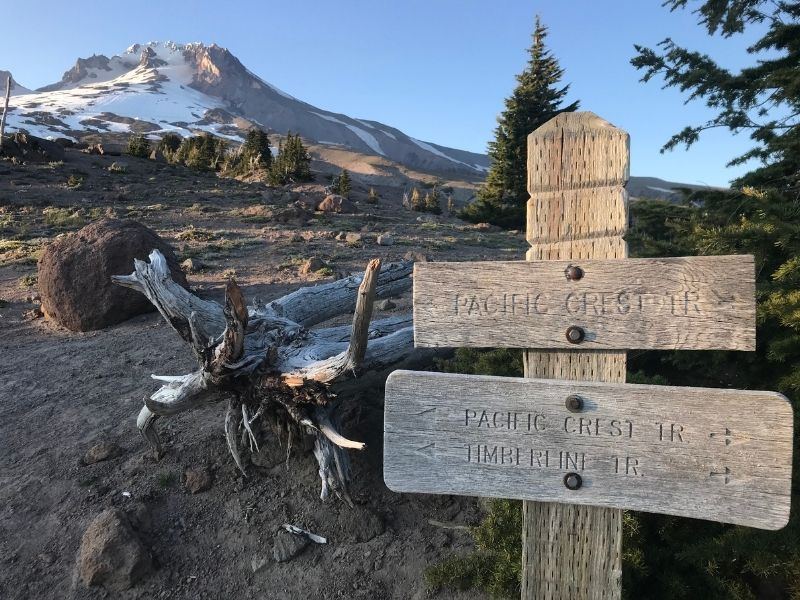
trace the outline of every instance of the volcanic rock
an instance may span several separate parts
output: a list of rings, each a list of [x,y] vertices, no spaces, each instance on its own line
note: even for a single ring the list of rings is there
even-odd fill
[[[135,258],[145,260],[154,248],[161,251],[171,269],[173,280],[186,287],[186,280],[170,247],[154,232],[140,223],[129,220],[103,219],[88,225],[79,231],[57,239],[46,248],[38,262],[38,283],[44,313],[47,318],[73,331],[86,331],[100,329],[155,309],[149,300],[141,293],[111,283],[111,275],[126,275],[132,272]]]

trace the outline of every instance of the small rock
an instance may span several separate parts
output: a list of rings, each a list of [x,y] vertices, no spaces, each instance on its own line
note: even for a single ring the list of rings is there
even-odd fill
[[[336,240],[339,241],[343,241],[345,240],[347,235],[346,233],[342,231],[343,232],[339,232],[335,237]]]
[[[105,441],[93,445],[86,453],[83,458],[84,464],[88,465],[107,460],[116,457],[121,453],[121,449],[116,444]]]
[[[287,562],[300,554],[309,544],[310,540],[304,536],[292,534],[284,530],[280,530],[275,537],[273,547],[273,556],[276,562]]]
[[[314,273],[327,266],[326,263],[317,257],[313,257],[306,260],[301,266],[299,270],[299,275],[308,275]]]
[[[190,468],[185,471],[185,487],[190,493],[195,494],[205,491],[211,488],[212,484],[212,476],[210,470],[204,467],[198,467],[194,468]]]
[[[393,237],[389,234],[382,234],[377,237],[377,244],[383,246],[391,246],[395,243]]]
[[[266,557],[256,556],[251,559],[251,566],[253,573],[257,573],[267,567],[269,561]]]
[[[357,244],[362,242],[363,238],[361,233],[350,232],[346,234],[345,239],[346,243],[351,244]]]
[[[36,295],[30,295],[26,297],[26,303],[32,304],[37,303],[41,301],[41,298],[39,294],[34,294]]]
[[[122,591],[132,587],[152,570],[152,561],[145,547],[134,531],[124,513],[116,509],[107,509],[98,515],[89,525],[82,537],[78,560],[78,573],[84,584],[88,586],[101,585],[115,591]]]
[[[396,304],[389,299],[386,299],[381,302],[379,306],[380,310],[385,310],[383,311],[391,310],[395,308],[396,308]]]
[[[318,205],[317,210],[328,213],[330,212],[339,213],[355,213],[356,209],[355,205],[345,197],[334,194],[330,194],[324,198],[322,202]]]
[[[423,253],[415,251],[409,251],[404,254],[404,260],[408,261],[419,262],[427,262],[428,260],[427,256]]]
[[[109,166],[108,170],[112,172],[116,172],[121,173],[127,172],[128,168],[127,163],[120,161],[115,161]]]
[[[284,207],[276,209],[271,216],[275,222],[286,224],[294,223],[299,224],[305,224],[313,215],[310,211],[306,210],[300,203],[296,202]]]
[[[198,259],[194,258],[188,258],[180,263],[181,270],[185,273],[195,273],[201,270],[203,267],[201,263]]]
[[[25,320],[33,320],[41,318],[45,315],[44,314],[40,307],[37,306],[30,310],[23,313],[22,318]]]

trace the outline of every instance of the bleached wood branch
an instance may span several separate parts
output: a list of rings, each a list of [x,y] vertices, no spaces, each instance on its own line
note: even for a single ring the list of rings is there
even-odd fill
[[[149,444],[161,449],[153,424],[159,416],[172,415],[224,396],[230,398],[225,420],[225,438],[237,467],[245,473],[239,440],[252,449],[258,448],[257,431],[248,415],[280,411],[294,421],[299,429],[309,431],[316,437],[314,452],[320,465],[324,499],[332,492],[348,501],[347,486],[350,476],[349,459],[343,448],[362,449],[365,444],[345,438],[337,430],[332,393],[327,392],[328,386],[355,375],[357,370],[380,370],[407,357],[414,350],[411,315],[390,317],[370,325],[374,300],[377,295],[393,295],[410,288],[411,262],[384,266],[377,259],[370,262],[363,276],[351,276],[340,281],[298,290],[265,306],[246,307],[242,292],[233,280],[227,283],[224,308],[215,302],[200,299],[174,282],[162,253],[153,250],[149,263],[137,260],[132,275],[112,277],[114,282],[144,293],[181,337],[191,345],[201,367],[196,372],[179,376],[152,376],[165,384],[147,399],[136,423]],[[307,327],[354,309],[352,325],[311,330]]]

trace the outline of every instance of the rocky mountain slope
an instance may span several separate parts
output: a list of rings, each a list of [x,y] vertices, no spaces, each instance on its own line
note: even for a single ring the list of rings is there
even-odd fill
[[[392,127],[376,121],[357,119],[322,109],[297,99],[273,86],[250,71],[228,50],[216,45],[163,43],[154,42],[143,45],[136,44],[120,55],[109,57],[98,55],[79,60],[58,82],[32,92],[20,86],[15,89],[8,124],[10,130],[24,130],[43,137],[80,137],[88,133],[119,133],[140,132],[157,135],[172,131],[184,136],[203,131],[239,140],[247,128],[256,125],[276,133],[297,132],[308,140],[333,147],[337,146],[383,157],[415,169],[443,173],[461,173],[478,177],[488,169],[489,161],[485,155],[445,147],[415,139]]]

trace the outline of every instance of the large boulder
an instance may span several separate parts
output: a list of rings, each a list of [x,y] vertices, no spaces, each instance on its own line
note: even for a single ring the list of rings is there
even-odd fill
[[[349,200],[341,195],[331,194],[324,198],[317,208],[320,211],[328,213],[330,212],[339,213],[356,213],[356,206]]]
[[[166,259],[176,282],[186,287],[186,279],[171,248],[152,230],[138,222],[129,220],[104,219],[88,225],[79,231],[59,238],[46,247],[38,263],[38,284],[44,313],[47,318],[73,331],[86,331],[100,329],[155,309],[142,293],[116,285],[111,282],[111,275],[126,275],[132,272],[135,258],[145,260],[153,249],[159,249]]]
[[[85,585],[90,586],[101,585],[111,590],[118,591],[129,589],[152,570],[152,560],[146,548],[134,530],[128,517],[122,512],[116,509],[107,509],[101,513],[92,521],[82,537],[78,560],[78,574]]]

